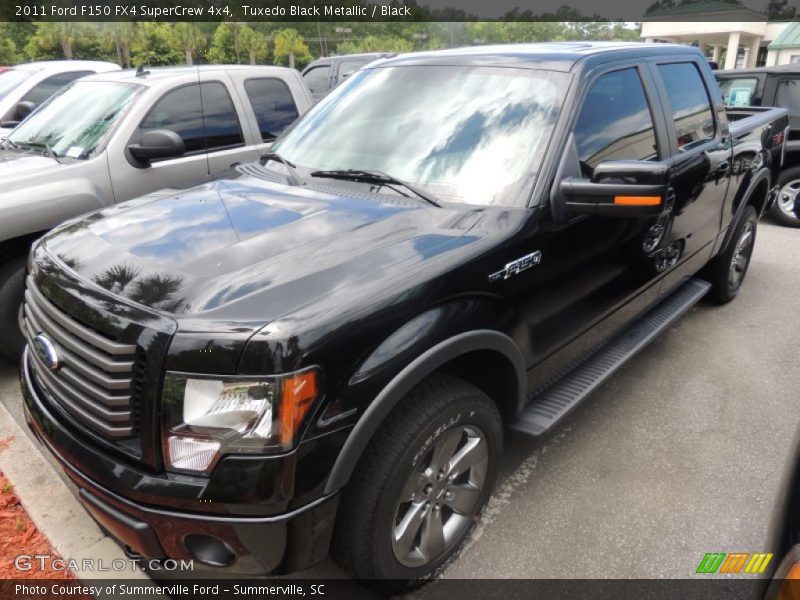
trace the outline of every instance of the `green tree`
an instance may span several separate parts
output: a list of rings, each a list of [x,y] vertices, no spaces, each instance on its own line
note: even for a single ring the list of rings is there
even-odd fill
[[[175,52],[183,54],[186,65],[193,65],[195,56],[199,48],[205,46],[206,41],[204,36],[195,23],[181,22],[172,24],[170,39],[170,44]]]
[[[300,58],[302,62],[311,58],[309,49],[304,40],[295,29],[288,28],[276,31],[274,37],[274,54],[276,61],[284,58],[288,58],[288,63],[291,68],[295,67],[296,58]]]
[[[215,30],[213,35],[210,49],[207,56],[208,60],[213,63],[232,63],[241,64],[241,49],[239,35],[243,24],[235,22],[226,22],[219,25]]]
[[[180,51],[176,51],[172,43],[172,32],[169,23],[143,22],[138,24],[131,48],[133,57],[132,62],[134,66],[148,65],[153,66],[178,64],[182,57]]]
[[[265,60],[268,54],[268,41],[265,35],[247,25],[243,25],[239,32],[239,41],[241,50],[247,54],[249,60],[249,64],[254,65],[259,61]]]
[[[791,20],[795,18],[797,8],[794,6],[789,6],[788,0],[769,0],[767,7],[767,13],[769,21]]]
[[[26,54],[32,59],[43,57],[52,58],[60,57],[69,60],[73,59],[73,45],[81,27],[80,23],[68,22],[61,23],[55,22],[35,23],[35,32],[26,45]]]
[[[19,59],[16,46],[10,34],[11,24],[7,23],[0,23],[0,65],[11,65],[16,63]]]

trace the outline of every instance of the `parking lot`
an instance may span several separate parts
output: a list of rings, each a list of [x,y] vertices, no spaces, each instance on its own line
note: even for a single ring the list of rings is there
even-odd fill
[[[800,231],[762,222],[748,278],[738,299],[724,308],[701,302],[620,371],[545,440],[535,440],[509,434],[503,470],[484,517],[458,559],[446,571],[445,578],[690,578],[706,551],[766,551],[773,508],[781,493],[789,459],[794,453],[797,426],[800,422]],[[0,399],[20,422],[20,398],[14,365],[0,363]],[[341,576],[329,560],[301,577]]]

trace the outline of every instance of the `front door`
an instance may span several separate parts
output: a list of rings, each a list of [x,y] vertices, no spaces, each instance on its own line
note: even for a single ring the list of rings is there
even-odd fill
[[[654,266],[653,254],[659,250],[666,227],[658,218],[623,218],[584,214],[566,215],[566,222],[557,222],[545,210],[543,226],[543,253],[539,271],[543,279],[540,318],[531,333],[540,367],[537,377],[547,379],[598,344],[655,299],[658,286],[653,285],[659,274]],[[662,141],[664,123],[654,121],[651,107],[656,100],[646,69],[632,65],[594,73],[572,128],[579,164],[572,169],[574,175],[592,179],[595,166],[607,160],[660,160],[664,151]]]

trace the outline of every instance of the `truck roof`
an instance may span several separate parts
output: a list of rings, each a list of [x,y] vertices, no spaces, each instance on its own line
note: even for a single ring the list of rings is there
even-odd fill
[[[787,73],[800,73],[800,64],[793,64],[777,65],[765,67],[745,68],[722,70],[715,71],[715,76],[734,76],[760,74]]]
[[[616,58],[657,56],[680,53],[702,55],[697,48],[679,44],[646,43],[632,42],[556,42],[554,43],[534,43],[476,46],[444,50],[403,54],[382,61],[375,66],[387,66],[421,64],[471,64],[475,65],[536,68],[543,68],[562,71],[570,71],[578,63],[590,57],[605,57],[610,60]]]
[[[76,71],[90,69],[97,72],[115,71],[119,71],[120,67],[115,63],[106,61],[84,60],[47,60],[43,61],[36,61],[15,65],[7,68],[29,71],[51,71],[55,72]]]
[[[141,73],[135,69],[128,69],[120,71],[96,74],[85,77],[84,81],[105,81],[128,82],[150,87],[160,85],[166,81],[173,81],[177,78],[196,76],[198,72],[206,73],[239,71],[240,72],[250,72],[254,76],[274,76],[279,73],[297,72],[286,67],[254,65],[201,65],[199,66],[152,67],[145,67]]]

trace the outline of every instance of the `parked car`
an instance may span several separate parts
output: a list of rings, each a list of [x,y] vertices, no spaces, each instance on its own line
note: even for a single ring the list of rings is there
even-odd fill
[[[778,198],[770,213],[780,223],[794,227],[800,227],[800,220],[793,210],[796,199],[800,193],[800,64],[745,69],[723,70],[715,72],[725,104],[734,108],[748,105],[761,106],[777,106],[787,108],[789,112],[789,129],[783,168],[778,180],[780,191]]]
[[[679,45],[573,43],[472,48],[398,56],[358,71],[296,122],[261,161],[237,166],[238,175],[162,199],[108,208],[60,226],[35,243],[28,265],[23,320],[28,343],[21,366],[25,411],[32,430],[80,488],[80,497],[93,516],[134,553],[250,572],[296,571],[331,553],[351,574],[376,586],[411,587],[435,573],[458,551],[490,495],[502,456],[503,424],[533,436],[545,434],[622,364],[706,294],[721,304],[735,299],[747,272],[760,215],[768,208],[783,144],[769,133],[786,127],[786,110],[763,110],[729,125],[714,77],[699,50]],[[737,149],[761,140],[760,155],[734,174]]]
[[[395,55],[391,53],[364,53],[321,58],[312,62],[302,71],[302,75],[315,100],[322,98],[332,89],[355,71],[376,60]]]
[[[18,327],[12,327],[21,301],[25,260],[32,241],[65,219],[166,188],[186,188],[228,175],[236,163],[255,160],[271,144],[277,134],[311,106],[312,99],[297,70],[278,67],[254,66],[206,66],[103,73],[79,80],[50,99],[8,137],[0,154],[0,311],[0,352],[13,359],[20,357],[24,341]]]
[[[118,64],[102,61],[63,60],[61,61],[44,61],[27,63],[3,70],[0,74],[0,140],[6,137],[12,129],[37,107],[43,103],[56,92],[63,87],[79,78],[93,74],[121,70]]]

